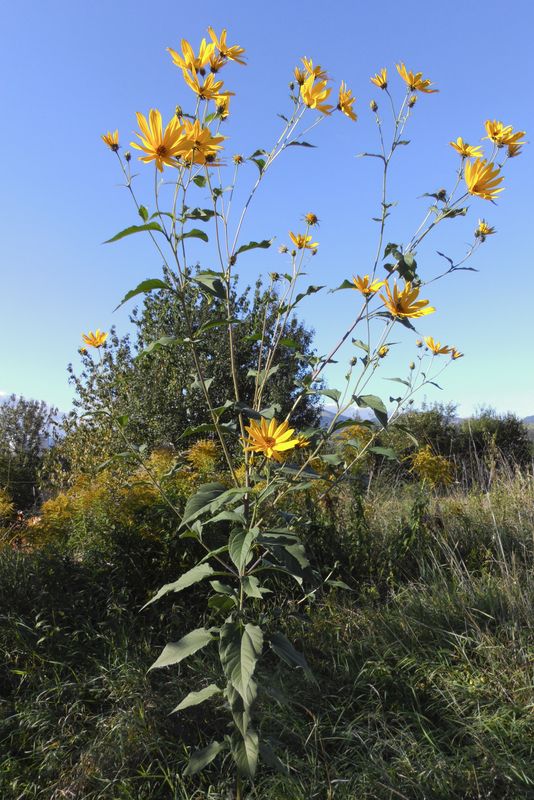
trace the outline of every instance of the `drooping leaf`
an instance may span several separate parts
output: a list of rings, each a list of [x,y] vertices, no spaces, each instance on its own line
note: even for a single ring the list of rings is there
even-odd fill
[[[140,294],[149,292],[158,289],[163,289],[172,290],[172,287],[163,280],[155,278],[156,279],[148,279],[140,283],[136,288],[129,291],[123,298],[117,307],[114,309],[115,311],[132,298]]]
[[[308,677],[313,679],[312,673],[304,655],[298,651],[288,639],[280,632],[276,632],[270,636],[270,645],[274,652],[286,663],[291,666],[302,668],[305,673]]]
[[[222,666],[228,680],[246,703],[247,697],[247,688],[255,670],[257,661],[263,650],[263,632],[258,626],[248,623],[243,630],[237,622],[227,622],[222,625],[220,632],[219,652]]]
[[[218,694],[222,693],[222,691],[216,684],[211,684],[199,691],[195,691],[188,693],[184,699],[175,707],[171,713],[181,711],[187,708],[201,704],[206,700]]]
[[[140,205],[138,211],[139,215],[143,220],[145,222],[147,221],[149,216],[147,208],[143,205]]]
[[[158,600],[165,595],[171,592],[176,593],[213,575],[215,570],[207,563],[197,564],[197,565],[183,574],[178,580],[167,584],[160,588],[156,595],[143,606],[141,610]]]
[[[232,754],[238,770],[239,774],[244,777],[251,779],[254,777],[256,771],[259,752],[259,738],[257,732],[249,727],[246,731],[244,735],[236,735],[232,737]]]
[[[206,185],[207,181],[206,177],[202,175],[198,175],[193,178],[193,181],[197,186],[202,188]]]
[[[200,486],[196,493],[189,498],[186,505],[180,527],[190,523],[202,513],[210,503],[226,491],[226,487],[222,484],[217,482],[212,482]]]
[[[224,300],[226,299],[226,293],[224,285],[221,279],[221,274],[213,272],[206,272],[202,273],[199,273],[192,278],[192,280],[199,284],[204,291],[211,295]]]
[[[193,229],[177,237],[178,240],[189,238],[197,238],[203,240],[204,242],[208,242],[209,238],[207,234],[203,231],[199,229]]]
[[[359,407],[367,407],[372,409],[375,415],[384,428],[386,428],[388,423],[388,414],[387,409],[382,400],[378,397],[374,395],[360,395],[353,398]]]
[[[179,663],[184,659],[201,649],[214,640],[214,629],[198,628],[185,635],[177,642],[167,644],[157,660],[151,665],[150,670],[167,666]]]
[[[215,741],[201,750],[194,752],[191,756],[188,764],[183,774],[186,776],[190,776],[196,774],[213,761],[218,754],[227,747],[226,742],[221,742]]]
[[[312,144],[305,141],[301,141],[293,140],[286,145],[287,147],[292,146],[298,146],[310,148],[314,148],[317,146]]]
[[[242,584],[245,594],[250,597],[262,599],[265,594],[272,592],[268,589],[260,586],[257,577],[253,575],[247,575],[242,578]]]
[[[258,529],[245,530],[243,529],[236,529],[230,534],[229,543],[229,555],[241,575],[246,566],[251,560],[253,552],[252,550],[254,542],[259,532]]]
[[[111,238],[103,243],[112,243],[135,233],[146,231],[153,231],[164,232],[160,225],[156,222],[150,222],[145,224],[137,226],[138,225],[131,226],[121,231]]]
[[[370,451],[381,455],[390,460],[398,460],[396,452],[391,448],[377,446],[369,448]]]
[[[243,245],[235,252],[235,256],[238,256],[240,254],[249,250],[258,248],[263,249],[269,248],[274,240],[270,238],[270,240],[255,241],[251,241],[247,244]]]

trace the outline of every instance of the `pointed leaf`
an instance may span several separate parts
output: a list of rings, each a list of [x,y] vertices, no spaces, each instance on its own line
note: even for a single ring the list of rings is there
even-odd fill
[[[155,222],[151,222],[143,225],[136,226],[138,225],[131,226],[121,231],[111,238],[103,243],[112,243],[132,234],[145,231],[154,231],[163,232],[163,230],[159,224]]]
[[[372,409],[375,415],[384,428],[387,427],[388,421],[388,414],[387,409],[383,402],[379,397],[372,395],[363,395],[361,396],[355,396],[353,398],[359,407],[367,407]]]
[[[184,636],[177,642],[167,644],[158,659],[151,665],[150,670],[167,666],[179,663],[184,659],[201,649],[214,640],[213,629],[200,628],[192,631]]]
[[[259,248],[264,249],[269,248],[274,240],[270,238],[270,240],[255,241],[251,241],[247,244],[242,246],[236,251],[234,255],[237,256],[240,254],[249,250]]]
[[[209,745],[201,750],[194,752],[191,756],[188,765],[184,771],[183,775],[188,776],[193,775],[199,772],[206,766],[213,761],[218,754],[227,746],[225,742],[214,741]]]
[[[179,240],[190,238],[198,238],[206,242],[210,241],[209,240],[208,235],[203,231],[199,229],[193,229],[176,238]]]
[[[274,652],[284,661],[291,666],[302,668],[308,677],[313,678],[311,671],[304,655],[295,649],[292,643],[280,632],[276,632],[270,636],[270,645]]]
[[[134,289],[128,292],[116,308],[114,309],[115,311],[131,298],[140,294],[149,292],[158,289],[163,289],[172,290],[172,287],[168,284],[160,279],[148,279],[143,281]]]
[[[240,626],[234,622],[227,622],[221,627],[220,634],[219,650],[222,667],[228,680],[246,703],[247,699],[247,688],[255,669],[257,661],[262,652],[263,646],[263,632],[259,627],[248,623],[242,631]]]
[[[244,736],[235,735],[232,739],[232,752],[239,774],[244,777],[251,779],[255,776],[259,752],[259,737],[255,730],[248,728]]]
[[[206,508],[214,500],[226,491],[226,487],[220,483],[214,482],[201,485],[198,490],[187,502],[180,528],[197,518]]]
[[[183,574],[177,581],[167,584],[160,588],[156,595],[143,606],[142,610],[168,593],[173,592],[179,592],[188,587],[214,574],[213,568],[207,563],[203,563],[197,565]]]
[[[222,693],[222,690],[214,684],[211,684],[201,690],[196,692],[191,692],[175,707],[171,713],[178,712],[190,707],[198,705],[217,694]]]

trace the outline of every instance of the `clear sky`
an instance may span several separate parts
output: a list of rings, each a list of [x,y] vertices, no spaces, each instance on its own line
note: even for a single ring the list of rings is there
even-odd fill
[[[236,92],[226,130],[228,151],[248,153],[271,144],[281,122],[275,114],[289,111],[287,86],[298,59],[305,54],[328,69],[338,84],[344,78],[357,96],[358,123],[336,114],[311,134],[318,149],[291,148],[274,166],[247,220],[243,240],[277,237],[277,244],[287,241],[287,229],[298,229],[302,214],[312,210],[322,221],[316,234],[321,246],[309,269],[310,283],[336,285],[356,272],[367,273],[376,242],[380,176],[378,161],[354,158],[357,153],[376,148],[376,127],[368,105],[371,98],[386,102],[369,82],[369,75],[386,65],[399,98],[404,90],[393,66],[399,61],[431,78],[441,93],[420,97],[407,136],[412,143],[397,154],[390,199],[399,201],[392,214],[389,241],[408,241],[425,212],[424,192],[452,186],[457,159],[448,142],[460,136],[472,143],[483,137],[485,119],[499,119],[533,136],[533,5],[524,0],[507,7],[495,1],[418,5],[394,2],[267,2],[142,3],[138,1],[32,0],[24,4],[2,3],[0,61],[4,120],[0,201],[2,291],[0,295],[0,391],[42,399],[66,411],[72,399],[66,371],[68,361],[76,362],[81,331],[116,324],[120,333],[128,331],[128,309],[112,312],[124,293],[144,278],[158,276],[161,264],[142,234],[113,245],[100,244],[117,231],[138,221],[120,179],[115,158],[100,141],[100,133],[117,128],[125,145],[134,137],[135,113],[157,106],[168,119],[177,103],[190,103],[190,94],[165,50],[185,36],[196,48],[209,25],[229,28],[229,41],[247,48],[248,66],[225,66],[225,85]],[[498,228],[469,263],[480,272],[461,272],[429,288],[427,294],[439,311],[416,327],[423,333],[453,344],[467,354],[443,376],[444,392],[426,393],[427,400],[459,401],[462,416],[485,404],[523,416],[534,413],[532,202],[533,144],[505,167],[505,188],[496,206],[473,197],[468,218],[449,222],[419,253],[420,274],[428,279],[442,266],[435,250],[461,257],[480,216]],[[301,306],[301,316],[315,329],[318,352],[327,352],[333,332],[350,321],[354,306],[353,292],[314,295]],[[284,270],[282,258],[275,247],[242,260],[243,279],[253,281],[258,271]],[[384,375],[402,375],[414,352],[412,336],[405,336]],[[243,167],[243,183],[255,180],[255,165]],[[372,387],[386,398],[392,385],[384,383]],[[332,387],[344,370],[329,372]],[[211,250],[205,249],[204,265],[210,267]]]

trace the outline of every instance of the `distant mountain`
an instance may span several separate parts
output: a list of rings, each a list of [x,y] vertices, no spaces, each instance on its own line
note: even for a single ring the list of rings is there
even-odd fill
[[[534,424],[534,415],[531,415],[524,418],[523,417],[523,422],[526,424]]]

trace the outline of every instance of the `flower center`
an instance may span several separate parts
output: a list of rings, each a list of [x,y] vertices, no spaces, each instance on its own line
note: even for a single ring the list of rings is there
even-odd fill
[[[266,446],[271,448],[275,446],[276,444],[276,438],[266,436],[264,439]]]
[[[167,147],[163,144],[161,144],[157,147],[156,151],[156,155],[159,157],[167,157],[168,155],[168,151]]]

